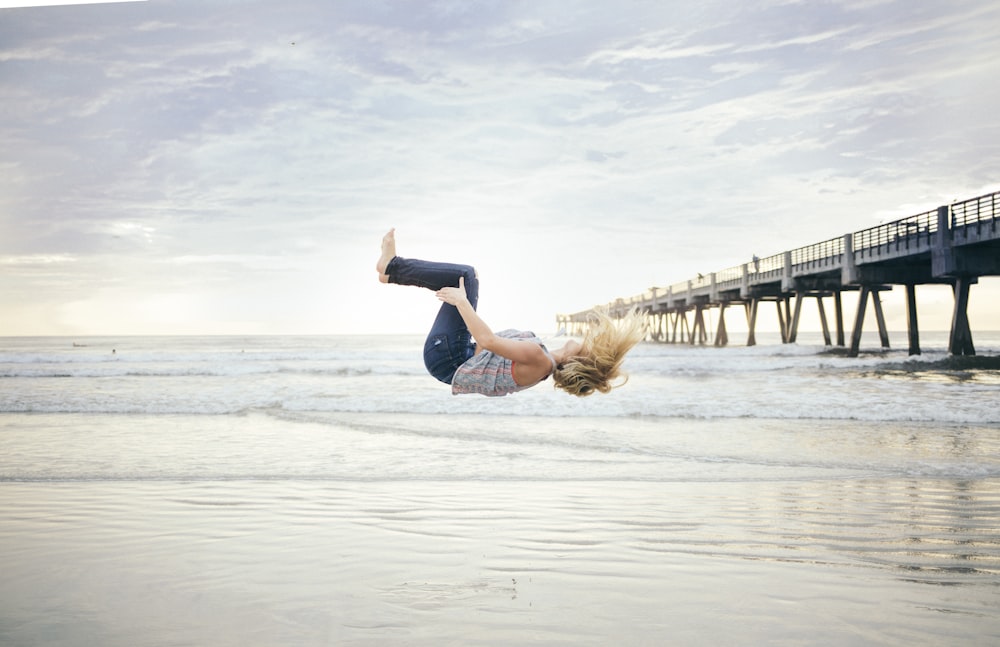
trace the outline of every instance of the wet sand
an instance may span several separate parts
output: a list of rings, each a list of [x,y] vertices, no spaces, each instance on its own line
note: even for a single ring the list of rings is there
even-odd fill
[[[1000,510],[1000,485],[994,480],[963,482],[890,479],[734,482],[351,480],[0,482],[0,643],[7,645],[513,645],[762,645],[992,645],[1000,638],[1000,532],[994,524]]]

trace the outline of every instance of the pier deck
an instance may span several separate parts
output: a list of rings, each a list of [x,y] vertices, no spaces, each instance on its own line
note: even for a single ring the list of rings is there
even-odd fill
[[[749,329],[747,345],[755,344],[756,318],[760,302],[776,302],[783,342],[794,343],[804,299],[816,298],[827,346],[833,344],[823,300],[828,297],[834,298],[837,346],[845,346],[842,306],[842,292],[860,293],[848,355],[857,357],[867,304],[871,296],[884,348],[889,344],[878,293],[895,285],[905,286],[907,293],[909,348],[911,355],[920,353],[915,294],[916,284],[951,284],[955,294],[949,349],[955,355],[975,355],[967,313],[969,287],[983,276],[1000,275],[1000,192],[994,192],[843,236],[763,258],[752,258],[749,262],[664,287],[654,287],[640,294],[606,304],[616,317],[637,308],[649,318],[650,340],[671,343],[708,343],[703,313],[709,308],[720,308],[714,344],[727,345],[725,310],[732,305],[744,305]],[[557,325],[573,334],[584,331],[591,310],[557,316]]]

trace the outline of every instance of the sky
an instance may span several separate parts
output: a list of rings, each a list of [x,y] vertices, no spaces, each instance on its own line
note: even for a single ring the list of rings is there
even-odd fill
[[[0,8],[0,335],[257,334],[421,333],[440,305],[427,290],[379,284],[374,267],[383,233],[396,227],[399,255],[474,264],[481,276],[480,314],[494,328],[555,330],[555,317],[709,273],[1000,189],[1000,4],[990,0],[689,0],[443,0],[437,1],[153,0],[138,2]],[[1000,330],[1000,280],[985,277],[972,291],[971,328]],[[947,329],[952,312],[949,289],[917,289],[923,329]],[[890,327],[906,328],[901,287],[886,299]]]

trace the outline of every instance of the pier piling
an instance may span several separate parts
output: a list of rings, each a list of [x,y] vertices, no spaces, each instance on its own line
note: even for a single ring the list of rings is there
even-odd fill
[[[915,284],[910,283],[906,285],[906,294],[907,298],[906,302],[907,318],[908,345],[909,355],[921,355],[918,325],[915,288]]]

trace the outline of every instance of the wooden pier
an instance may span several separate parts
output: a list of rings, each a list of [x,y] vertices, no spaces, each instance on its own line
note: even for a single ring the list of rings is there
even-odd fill
[[[982,277],[1000,275],[1000,192],[994,192],[836,238],[764,258],[755,257],[749,262],[665,287],[651,289],[630,298],[620,298],[606,305],[615,317],[637,308],[648,317],[650,340],[669,343],[708,344],[709,334],[705,324],[706,310],[720,309],[713,343],[719,347],[728,344],[725,316],[730,305],[744,306],[749,331],[746,345],[756,345],[755,330],[760,303],[775,302],[782,342],[796,342],[801,311],[805,299],[815,299],[826,345],[834,345],[824,300],[833,298],[836,346],[845,346],[842,300],[844,292],[859,293],[848,356],[857,357],[868,301],[872,302],[883,348],[890,347],[879,293],[900,284],[906,288],[909,354],[920,354],[915,286],[927,284],[947,284],[953,287],[954,305],[948,351],[955,355],[975,355],[967,310],[970,287]],[[592,310],[557,316],[557,325],[570,334],[582,334]]]

